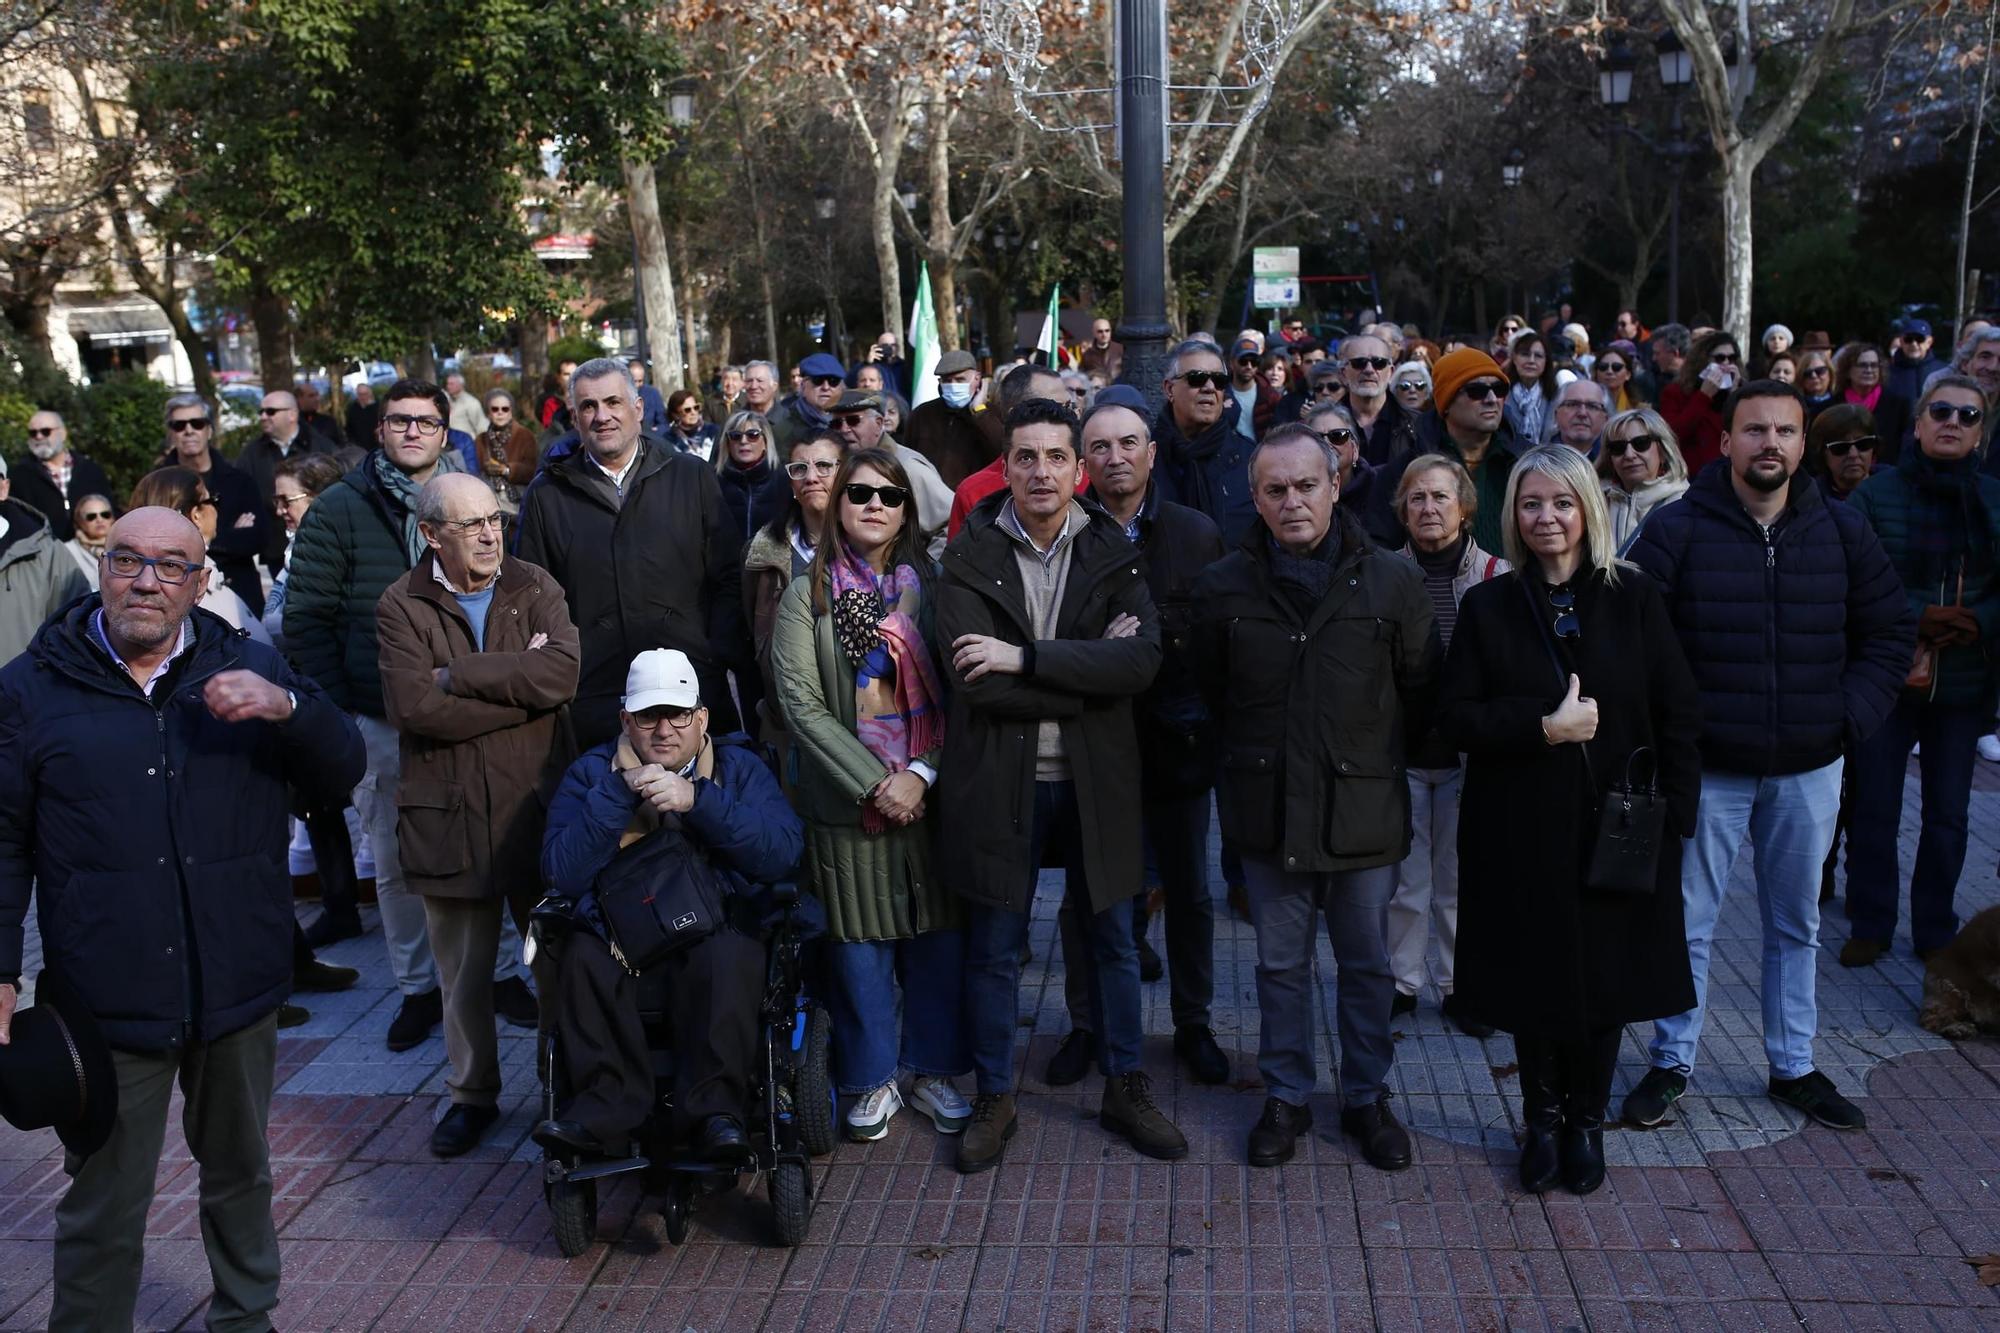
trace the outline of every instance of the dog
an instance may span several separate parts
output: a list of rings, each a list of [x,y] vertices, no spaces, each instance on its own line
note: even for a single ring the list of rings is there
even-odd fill
[[[1918,1023],[1927,1030],[1952,1040],[1964,1040],[1979,1034],[2000,1036],[2000,905],[1983,910],[1968,921],[1952,943],[1933,954],[1927,963],[1923,1001]]]

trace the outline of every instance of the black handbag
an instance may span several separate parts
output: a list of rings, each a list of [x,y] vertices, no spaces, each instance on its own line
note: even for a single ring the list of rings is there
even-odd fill
[[[634,977],[714,933],[724,924],[728,894],[724,878],[683,834],[677,820],[667,816],[659,828],[621,850],[597,877],[595,888],[599,910],[606,927],[610,952]]]
[[[1630,753],[1623,778],[1610,786],[1602,798],[1590,860],[1584,881],[1589,891],[1618,896],[1649,896],[1656,891],[1659,858],[1666,827],[1667,803],[1657,787],[1657,758],[1649,747],[1641,746]],[[1640,786],[1633,775],[1642,755],[1649,759],[1652,772],[1646,785]]]

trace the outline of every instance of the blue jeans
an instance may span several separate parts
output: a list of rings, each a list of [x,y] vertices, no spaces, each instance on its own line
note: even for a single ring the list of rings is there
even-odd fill
[[[1921,824],[1910,890],[1911,931],[1915,949],[1925,951],[1949,945],[1958,930],[1953,900],[1967,852],[1969,804],[1978,737],[1985,731],[1986,711],[1950,708],[1918,700],[1905,691],[1881,728],[1857,749],[1850,781],[1847,899],[1853,938],[1888,943],[1896,931],[1900,894],[1897,842],[1910,747],[1920,742]]]
[[[1257,989],[1261,1016],[1259,1069],[1269,1094],[1293,1106],[1305,1106],[1316,1083],[1313,968],[1316,917],[1321,908],[1338,970],[1335,1019],[1340,1039],[1339,1084],[1344,1108],[1371,1106],[1382,1097],[1394,1053],[1390,1024],[1394,988],[1386,942],[1387,911],[1397,883],[1397,866],[1326,874],[1288,872],[1264,856],[1246,855],[1243,860],[1250,913],[1257,944]]]
[[[1830,846],[1839,809],[1843,761],[1837,760],[1817,770],[1766,778],[1704,770],[1696,833],[1684,843],[1683,892],[1687,944],[1696,997],[1694,1009],[1656,1023],[1650,1054],[1653,1067],[1691,1073],[1702,1025],[1713,935],[1729,878],[1746,833],[1752,842],[1763,939],[1761,996],[1764,1042],[1772,1078],[1798,1078],[1814,1069],[1812,1045],[1817,1023],[1815,957],[1818,946],[1820,870]]]
[[[1147,801],[1143,808],[1148,880],[1162,885],[1164,892],[1164,930],[1172,1016],[1175,1027],[1209,1026],[1213,994],[1215,909],[1205,872],[1211,795],[1205,792],[1196,797]],[[1091,961],[1082,941],[1081,915],[1067,902],[1058,919],[1065,968],[1065,999],[1073,1030],[1090,1030],[1087,972]],[[1133,906],[1135,942],[1146,934],[1147,916],[1143,898],[1136,898]]]
[[[1029,855],[1023,868],[1031,902],[1045,848],[1059,850],[1065,869],[1065,897],[1088,917],[1093,966],[1089,970],[1089,995],[1099,1065],[1108,1076],[1139,1070],[1142,1023],[1137,954],[1132,931],[1132,899],[1140,887],[1134,882],[1107,910],[1093,913],[1083,860],[1074,784],[1037,782]],[[1029,913],[976,903],[969,904],[965,973],[965,1006],[978,1094],[1010,1094],[1014,1087],[1013,1058],[1017,1025],[1020,952],[1029,928]]]
[[[827,943],[828,1006],[833,1022],[833,1059],[841,1093],[863,1094],[890,1082],[901,1066],[919,1075],[957,1076],[970,1070],[962,1013],[965,936],[958,930],[932,930],[910,938]],[[897,989],[902,989],[899,1023]]]

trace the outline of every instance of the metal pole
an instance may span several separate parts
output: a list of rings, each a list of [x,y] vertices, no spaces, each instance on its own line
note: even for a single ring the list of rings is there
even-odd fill
[[[1683,140],[1682,92],[1677,88],[1671,97],[1670,142],[1674,155],[1670,184],[1669,261],[1667,310],[1669,323],[1679,323],[1681,239],[1681,198],[1686,159],[1686,146]]]
[[[637,236],[635,231],[632,246],[635,341],[635,356],[650,367],[645,305]]]
[[[1120,0],[1120,86],[1123,270],[1123,310],[1116,334],[1124,349],[1120,381],[1138,389],[1157,413],[1164,401],[1163,377],[1170,330],[1166,321],[1163,163],[1165,158],[1164,0]]]

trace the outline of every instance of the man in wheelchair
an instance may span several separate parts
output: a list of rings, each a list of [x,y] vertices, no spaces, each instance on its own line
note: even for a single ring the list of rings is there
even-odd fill
[[[550,805],[541,865],[551,896],[573,904],[573,928],[558,956],[553,987],[557,1059],[571,1096],[555,1118],[540,1122],[532,1137],[553,1152],[623,1157],[654,1107],[654,1074],[639,1007],[639,979],[614,950],[617,940],[599,895],[630,888],[631,875],[651,873],[647,853],[686,846],[711,869],[723,892],[712,930],[653,966],[665,980],[674,1052],[671,1133],[709,1161],[733,1161],[747,1149],[744,1121],[759,1052],[760,1010],[768,970],[753,888],[790,879],[802,850],[802,826],[758,752],[741,737],[711,738],[692,662],[677,649],[642,652],[631,664],[620,716],[621,736],[584,754],[570,767]]]

